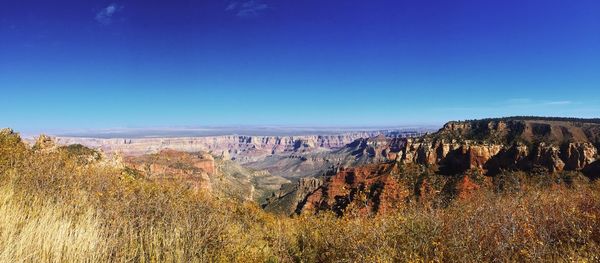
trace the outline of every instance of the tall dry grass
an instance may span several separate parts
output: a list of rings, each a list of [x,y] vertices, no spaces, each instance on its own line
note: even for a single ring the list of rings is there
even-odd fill
[[[80,214],[61,204],[46,202],[37,198],[26,201],[16,199],[12,189],[3,186],[0,190],[0,262],[94,262],[106,260],[106,246],[103,239],[100,222],[93,210],[87,210]]]

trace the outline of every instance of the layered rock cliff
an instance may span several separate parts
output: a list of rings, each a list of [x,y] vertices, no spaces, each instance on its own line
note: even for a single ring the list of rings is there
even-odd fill
[[[172,150],[163,150],[156,154],[140,156],[129,156],[124,158],[125,163],[132,168],[142,172],[145,178],[158,181],[178,181],[187,183],[194,189],[199,190],[212,191],[212,184],[210,179],[215,173],[215,166],[214,159],[210,154],[204,153],[200,153],[194,154],[184,153]]]
[[[492,173],[505,169],[529,170],[535,167],[542,167],[551,172],[559,172],[564,170],[573,171],[583,170],[599,159],[598,152],[600,125],[594,123],[576,122],[521,120],[502,121],[490,120],[488,121],[453,122],[446,124],[439,132],[417,139],[408,139],[405,146],[401,151],[400,161],[404,163],[414,163],[428,165],[438,165],[441,171],[450,174],[461,173],[470,169],[480,169]]]
[[[320,149],[337,149],[360,138],[367,138],[382,133],[379,131],[371,132],[356,132],[337,135],[279,136],[239,136],[235,135],[227,136],[195,137],[167,138],[110,139],[69,137],[55,137],[56,142],[61,145],[80,144],[93,148],[101,149],[108,153],[120,152],[124,155],[139,155],[156,153],[164,149],[170,149],[187,152],[194,152],[203,151],[233,159],[240,163],[260,160],[266,156],[285,153],[297,153],[308,152]]]

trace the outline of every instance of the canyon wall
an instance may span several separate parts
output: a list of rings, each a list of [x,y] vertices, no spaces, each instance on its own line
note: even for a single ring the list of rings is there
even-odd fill
[[[473,121],[471,122],[451,122],[447,124],[438,132],[418,139],[407,139],[405,147],[400,151],[398,161],[405,163],[412,163],[439,166],[442,171],[450,174],[463,172],[470,169],[481,169],[491,173],[495,173],[501,170],[530,170],[534,168],[543,168],[551,172],[587,170],[591,166],[598,162],[598,152],[600,125],[594,124],[545,121]]]
[[[57,143],[62,145],[81,144],[91,148],[100,149],[107,153],[114,153],[118,152],[124,155],[141,155],[151,153],[156,153],[164,149],[169,149],[187,152],[207,151],[216,156],[235,159],[241,163],[255,161],[269,155],[293,152],[306,152],[321,148],[330,149],[340,148],[359,138],[367,138],[383,133],[378,131],[371,132],[357,132],[334,135],[280,136],[240,136],[236,135],[224,136],[196,137],[168,138],[110,139],[71,137],[58,137],[54,138]]]
[[[344,153],[353,160],[364,160],[354,165],[333,167],[334,174],[300,180],[296,187],[286,186],[293,199],[284,190],[276,194],[264,205],[267,210],[281,209],[281,198],[294,209],[278,210],[287,213],[313,213],[325,210],[334,212],[340,215],[348,212],[364,214],[376,214],[402,207],[407,202],[429,200],[449,200],[455,198],[468,198],[472,192],[484,186],[490,187],[493,183],[495,176],[506,171],[515,171],[552,176],[564,171],[572,171],[591,179],[600,178],[600,159],[598,148],[600,144],[600,125],[593,123],[538,120],[485,120],[481,121],[451,122],[435,133],[418,138],[399,139],[380,137],[358,140],[335,152]],[[306,187],[307,180],[311,182],[311,187]]]

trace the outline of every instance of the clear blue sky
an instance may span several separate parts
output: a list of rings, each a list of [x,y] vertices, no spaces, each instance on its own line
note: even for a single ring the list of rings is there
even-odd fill
[[[600,117],[600,0],[480,1],[447,0],[433,1],[332,1],[315,0],[169,1],[49,1],[0,1],[0,125],[24,131],[63,129],[160,126],[245,125],[391,125],[421,123],[442,123],[447,120],[514,115]]]

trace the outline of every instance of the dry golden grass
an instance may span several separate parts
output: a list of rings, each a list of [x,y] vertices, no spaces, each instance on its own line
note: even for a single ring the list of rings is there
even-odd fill
[[[11,141],[11,145],[0,150],[0,190],[0,262],[404,262],[559,261],[599,261],[600,225],[600,187],[595,183],[583,183],[575,186],[557,185],[538,187],[533,186],[524,191],[501,193],[482,191],[468,199],[456,201],[446,208],[434,208],[416,205],[395,213],[368,218],[359,216],[336,217],[332,214],[306,215],[293,218],[278,217],[265,213],[254,204],[217,199],[192,192],[176,184],[157,184],[111,168],[82,164],[77,158],[63,153],[42,153],[29,151],[16,157],[6,155],[19,145]]]
[[[74,262],[101,261],[106,259],[106,247],[103,242],[100,223],[94,212],[89,210],[80,215],[60,204],[47,203],[39,199],[34,199],[27,202],[17,200],[11,188],[3,187],[0,191],[0,262],[63,262],[67,261]]]

